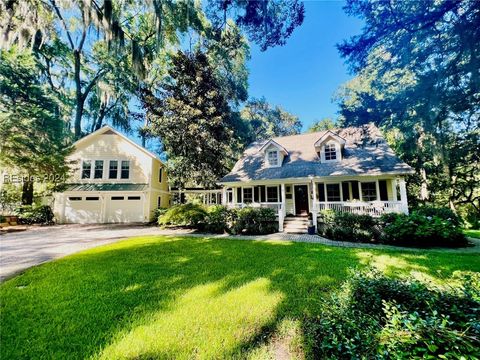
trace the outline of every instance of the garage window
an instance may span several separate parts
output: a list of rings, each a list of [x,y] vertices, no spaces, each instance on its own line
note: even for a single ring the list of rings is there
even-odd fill
[[[121,179],[128,179],[129,177],[129,161],[122,161],[121,164]]]
[[[68,199],[71,201],[81,201],[82,199],[82,197],[69,197]]]
[[[91,161],[89,160],[85,160],[82,164],[82,171],[81,178],[84,179],[89,179],[91,176]]]
[[[124,200],[124,197],[122,196],[113,196],[112,195],[111,200]]]
[[[116,160],[111,160],[109,163],[109,179],[117,179],[118,173],[118,161]]]
[[[102,160],[95,160],[94,178],[95,179],[102,179],[103,177],[103,171],[104,161]]]
[[[142,198],[139,196],[130,196],[129,195],[128,200],[139,200]]]
[[[86,200],[89,201],[98,201],[99,199],[99,197],[86,197]]]

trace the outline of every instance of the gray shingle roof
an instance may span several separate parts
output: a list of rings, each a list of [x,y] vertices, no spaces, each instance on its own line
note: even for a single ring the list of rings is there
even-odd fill
[[[121,183],[87,183],[83,184],[70,184],[66,187],[65,191],[142,191],[148,189],[148,184]]]
[[[242,157],[235,165],[231,172],[221,179],[220,182],[236,182],[273,179],[334,176],[376,175],[385,174],[408,174],[413,173],[412,168],[400,160],[394,153],[383,138],[379,129],[371,124],[360,127],[353,127],[331,130],[346,140],[342,155],[342,160],[338,162],[321,163],[314,145],[327,131],[273,138],[273,140],[285,148],[289,154],[284,160],[281,167],[271,168],[266,167],[263,153],[259,150],[267,141],[254,142],[247,148]]]

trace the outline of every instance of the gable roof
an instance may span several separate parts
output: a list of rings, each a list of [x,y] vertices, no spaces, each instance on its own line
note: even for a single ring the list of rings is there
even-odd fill
[[[318,147],[330,137],[334,139],[342,145],[346,144],[346,140],[342,137],[335,133],[330,130],[328,130],[323,133],[323,134],[315,143],[314,145]]]
[[[155,154],[143,147],[133,141],[118,131],[108,125],[104,125],[103,127],[99,129],[80,139],[73,144],[76,147],[93,138],[99,135],[110,135],[110,134],[119,136],[130,144],[136,147],[149,156],[163,163],[161,159]]]
[[[288,151],[281,145],[277,143],[277,142],[272,139],[268,141],[259,149],[259,151],[263,151],[267,149],[270,145],[272,145],[276,147],[284,153],[284,155],[288,155]]]
[[[271,139],[289,151],[281,167],[266,167],[263,154],[259,151],[268,141],[253,142],[245,151],[242,158],[238,160],[231,172],[221,179],[219,183],[277,179],[334,176],[378,175],[383,174],[408,174],[413,173],[412,169],[395,155],[382,136],[380,130],[372,124],[368,124],[361,127],[351,127],[275,138]],[[335,162],[321,163],[315,148],[315,143],[330,132],[346,140],[341,161]]]

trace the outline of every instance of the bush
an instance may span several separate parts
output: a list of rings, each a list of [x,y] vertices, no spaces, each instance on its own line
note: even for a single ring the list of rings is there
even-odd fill
[[[329,210],[320,213],[318,230],[321,235],[333,240],[346,241],[369,242],[376,240],[379,236],[376,228],[377,222],[374,218],[369,215],[360,215],[344,212],[336,212]]]
[[[276,214],[274,210],[269,208],[260,208],[247,207],[240,209],[234,209],[232,218],[233,222],[231,230],[234,234],[244,234],[257,235],[273,233],[278,231],[278,223],[276,219]]]
[[[18,218],[20,224],[52,224],[54,219],[54,215],[52,210],[50,206],[46,205],[24,205],[17,208],[15,212]]]
[[[186,226],[190,226],[198,228],[204,225],[207,214],[205,208],[201,205],[189,203],[185,204],[175,205],[171,207],[158,217],[158,224],[162,226],[169,225]]]
[[[465,274],[455,279],[460,285],[456,288],[430,288],[415,280],[399,280],[388,278],[377,272],[357,272],[344,284],[340,291],[328,299],[321,302],[321,316],[306,319],[306,331],[314,339],[313,350],[315,358],[374,358],[378,359],[421,358],[475,358],[479,356],[480,324],[478,313],[480,306],[480,277],[478,273]]]
[[[453,212],[450,208],[427,206],[423,206],[415,209],[416,214],[422,215],[426,217],[437,217],[444,220],[450,221],[453,225],[458,226],[462,226],[462,221],[460,217]]]
[[[213,233],[223,233],[231,228],[233,220],[233,214],[231,210],[224,206],[220,205],[211,205],[207,210],[207,214],[205,224],[205,231]]]
[[[414,210],[410,215],[402,214],[385,214],[381,219],[385,235],[382,239],[383,242],[388,244],[406,246],[429,247],[436,246],[457,247],[467,245],[467,241],[460,226],[458,217],[450,217],[449,211],[435,210]]]

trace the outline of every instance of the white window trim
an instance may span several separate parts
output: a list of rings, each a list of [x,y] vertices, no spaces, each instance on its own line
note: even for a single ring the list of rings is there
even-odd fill
[[[247,189],[251,189],[252,191],[252,201],[248,203],[251,204],[249,203],[254,203],[254,190],[253,186],[248,186],[244,187],[246,186],[242,187],[242,203],[245,204],[246,204],[245,199],[245,194],[244,190]]]
[[[321,152],[321,162],[326,162],[324,163],[333,162],[337,162],[341,161],[341,146],[338,142],[334,141],[331,140],[322,145]],[[327,160],[325,151],[328,144],[329,146],[333,145],[335,146],[336,154],[336,158],[334,159]]]
[[[278,185],[272,185],[268,186],[267,184],[265,191],[265,197],[266,203],[276,203],[280,202],[280,190]],[[275,201],[269,201],[268,196],[268,188],[276,188],[277,190],[277,200]]]
[[[94,158],[90,159],[81,159],[80,175],[79,180],[82,181],[103,182],[105,181],[121,182],[130,181],[132,177],[132,160],[123,158],[124,159],[114,158]],[[103,161],[103,169],[101,178],[94,178],[95,168],[95,161]],[[122,161],[129,161],[129,174],[128,178],[121,178],[121,165]],[[117,178],[109,178],[110,166],[110,161],[117,161]],[[83,164],[87,161],[91,162],[90,177],[86,178],[82,178],[83,170]]]
[[[266,154],[265,156],[266,162],[268,167],[279,167],[281,166],[280,161],[280,152],[277,150],[269,150],[264,154]],[[269,154],[271,153],[276,153],[277,159],[277,160],[276,164],[271,163],[269,158]]]

